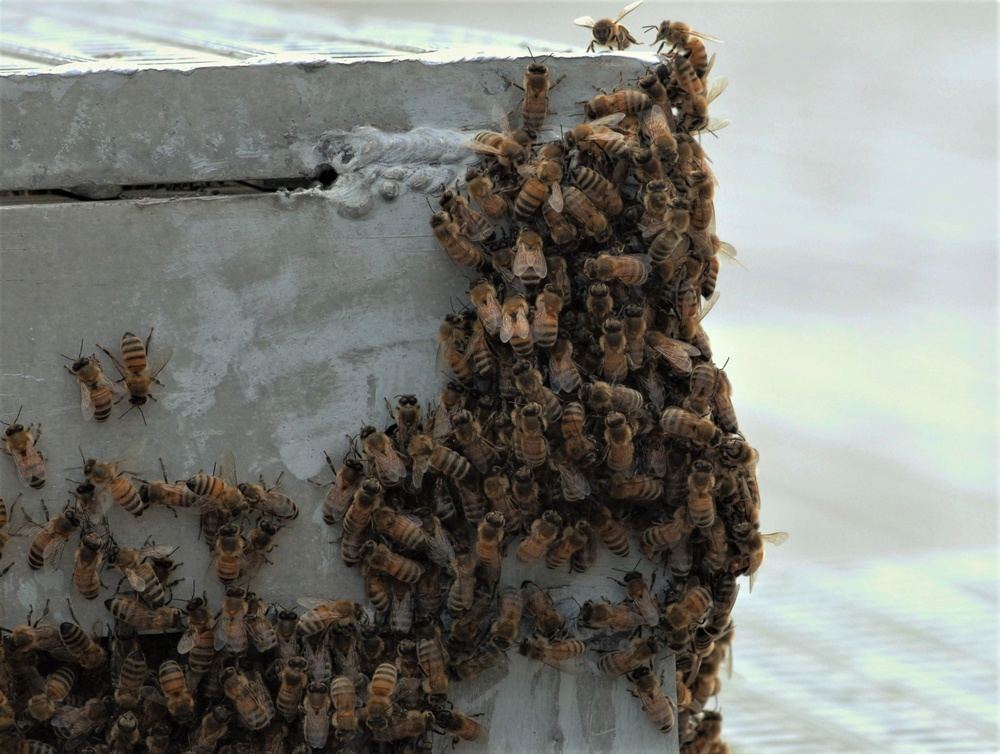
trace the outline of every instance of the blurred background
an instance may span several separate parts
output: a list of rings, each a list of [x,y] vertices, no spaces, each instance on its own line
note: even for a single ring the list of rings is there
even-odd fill
[[[997,6],[992,3],[660,3],[648,0],[623,21],[641,40],[652,40],[641,27],[669,18],[724,40],[713,72],[731,83],[712,114],[733,119],[730,127],[703,141],[720,183],[715,202],[719,236],[737,247],[742,267],[727,266],[720,277],[721,299],[706,321],[717,362],[727,361],[742,432],[759,451],[763,530],[790,532],[788,543],[771,550],[751,596],[745,584],[736,608],[735,662],[719,701],[733,754],[792,752],[986,752],[998,750],[998,721],[997,102]],[[584,2],[294,3],[297,8],[345,28],[414,23],[444,24],[531,38],[533,53],[539,37],[553,42],[551,49],[580,51],[589,43],[589,31],[571,23],[577,16],[613,17],[619,4]],[[249,2],[245,13],[262,12],[270,4]]]

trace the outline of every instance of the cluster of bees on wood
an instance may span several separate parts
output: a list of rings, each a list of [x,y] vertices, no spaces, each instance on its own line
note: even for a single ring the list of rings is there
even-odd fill
[[[173,482],[137,478],[127,462],[84,458],[72,505],[39,524],[0,501],[0,551],[13,534],[29,541],[29,568],[57,568],[65,545],[78,536],[71,581],[76,597],[98,599],[109,568],[121,579],[105,604],[114,625],[103,637],[72,620],[49,626],[42,617],[5,630],[0,645],[0,749],[18,754],[129,754],[430,751],[436,734],[459,741],[488,742],[487,727],[449,701],[449,685],[490,673],[512,651],[564,671],[594,650],[599,673],[625,677],[655,730],[678,733],[684,754],[724,753],[720,712],[708,709],[732,640],[737,576],[757,574],[767,542],[785,539],[758,531],[757,453],[740,435],[727,374],[716,365],[701,321],[714,300],[720,259],[736,252],[714,234],[714,178],[698,137],[723,125],[706,114],[725,81],[708,82],[711,66],[701,34],[678,22],[655,26],[661,62],[636,82],[582,103],[586,121],[550,140],[543,139],[551,83],[545,63],[532,62],[523,76],[520,129],[477,133],[468,146],[482,159],[466,176],[465,190],[444,188],[430,226],[452,261],[476,269],[467,309],[446,316],[439,333],[439,362],[451,378],[435,402],[422,408],[416,395],[398,395],[390,427],[364,426],[340,465],[326,457],[335,475],[320,510],[346,566],[359,566],[366,602],[332,598],[299,599],[303,612],[263,600],[248,587],[299,506],[274,485],[238,483],[231,454],[216,471]],[[116,542],[106,515],[115,506],[136,517],[152,507],[197,514],[225,598],[214,608],[193,593],[182,608],[173,606],[174,546]],[[67,357],[85,418],[106,422],[118,400],[142,412],[172,352],[151,347],[152,330],[145,341],[127,332],[110,358],[121,379],[106,376],[96,356]],[[569,617],[534,580],[506,583],[502,564],[512,553],[520,567],[588,571],[604,550],[628,565],[634,549],[655,569],[649,579],[634,565],[614,580],[617,598],[586,601]],[[35,445],[42,433],[18,419],[4,428],[3,446],[22,484],[38,491],[46,481],[45,460]],[[613,20],[576,19],[593,30],[595,44],[623,49],[636,41],[619,22],[635,3]],[[677,699],[668,698],[656,662],[670,651],[675,656]]]

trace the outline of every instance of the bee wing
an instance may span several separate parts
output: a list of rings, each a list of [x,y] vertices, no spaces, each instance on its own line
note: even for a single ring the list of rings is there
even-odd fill
[[[138,554],[140,558],[145,558],[156,559],[168,557],[178,548],[172,545],[149,545],[138,550]]]
[[[246,629],[250,639],[259,652],[263,652],[267,651],[272,647],[273,637],[273,627],[265,617],[261,616],[256,616],[245,621]]]
[[[91,392],[88,386],[81,382],[79,382],[81,397],[80,409],[84,419],[88,421],[94,418],[95,407],[91,398]]]
[[[562,212],[564,205],[564,200],[560,185],[561,184],[555,183],[550,187],[550,192],[547,200],[552,209],[558,212]]]
[[[19,481],[25,486],[29,486],[34,476],[32,470],[32,466],[39,455],[32,444],[22,453],[14,452],[11,455]]]
[[[699,323],[708,314],[718,301],[721,294],[719,291],[715,291],[705,302],[700,311],[698,317]],[[690,354],[693,355],[700,355],[700,350],[699,352]],[[693,348],[693,346],[689,346],[689,348]]]
[[[501,342],[508,343],[514,334],[514,325],[512,317],[508,312],[504,311],[502,317],[499,333]]]
[[[661,355],[679,374],[690,374],[694,368],[691,360],[691,356],[685,348],[688,344],[670,338],[666,338],[651,345],[654,351]]]
[[[636,611],[649,625],[654,626],[658,625],[659,621],[659,610],[650,592],[646,590],[633,599],[633,604],[635,605]]]
[[[48,570],[54,570],[58,565],[64,548],[68,540],[68,537],[57,536],[51,539],[44,548],[42,556],[44,564]]]
[[[725,91],[728,86],[729,82],[726,77],[718,77],[713,82],[706,96],[708,103],[712,102]]]
[[[240,654],[247,649],[247,636],[242,614],[235,616],[227,616],[223,614],[215,626],[214,645],[216,651],[220,651],[228,645],[234,654]]]
[[[323,598],[307,597],[297,599],[297,604],[311,610],[318,607],[331,605],[331,600]]]
[[[157,357],[148,365],[148,375],[155,380],[158,374],[165,366],[172,356],[173,349],[169,346],[157,349]]]
[[[549,383],[553,392],[572,392],[579,388],[580,377],[575,364],[571,356],[566,354],[558,358],[551,357],[549,364]]]
[[[333,512],[334,521],[338,521],[342,519],[352,500],[353,494],[353,490],[342,486],[335,481],[327,493],[324,502],[324,506]]]
[[[489,292],[483,305],[477,310],[481,319],[483,328],[492,335],[498,331],[503,321],[503,310],[496,296]]]
[[[558,661],[546,655],[542,655],[539,659],[548,666],[568,675],[580,675],[580,670],[576,664],[569,661]]]
[[[289,519],[297,517],[298,513],[298,506],[288,496],[269,490],[261,497],[257,505],[251,506],[261,511],[281,519]]]
[[[198,631],[196,628],[189,626],[178,642],[177,649],[178,654],[188,654],[194,646],[197,637]]]
[[[397,482],[406,477],[406,468],[398,454],[391,446],[387,445],[386,450],[372,452],[372,459],[380,476],[391,484]]]
[[[574,19],[573,23],[576,25],[588,28],[593,28],[597,24],[592,17],[588,16],[585,16]]]
[[[512,264],[512,271],[516,276],[521,277],[530,269],[538,271],[541,277],[545,277],[547,270],[544,255],[540,246],[519,243]]]
[[[654,104],[646,113],[643,118],[643,127],[647,134],[651,135],[660,133],[664,130],[669,128],[665,113],[659,104]]]
[[[139,690],[140,695],[144,698],[165,706],[167,705],[167,700],[163,694],[158,691],[154,686],[142,686]]]
[[[494,102],[491,108],[494,120],[500,127],[502,135],[507,139],[511,133],[511,129],[508,116],[506,112],[498,102]]]
[[[725,42],[718,38],[693,30],[689,30],[688,33],[691,36],[697,37],[703,40],[721,44]]]
[[[530,337],[531,333],[530,324],[523,309],[519,309],[513,322],[513,334],[522,339],[526,339]]]
[[[627,115],[622,112],[615,112],[601,117],[589,122],[589,125],[594,129],[605,127],[609,128],[618,125]],[[621,138],[621,134],[616,134],[613,132],[606,132],[616,136]],[[590,138],[592,138],[598,134],[592,134]],[[604,134],[605,132],[599,132],[600,134]]]
[[[588,480],[581,470],[574,464],[567,464],[552,462],[559,474],[564,496],[567,501],[583,500],[590,494],[592,490]]]
[[[123,568],[120,569],[127,579],[132,588],[139,592],[144,592],[147,585],[146,581],[138,572],[131,568]]]
[[[411,467],[412,482],[415,489],[419,491],[421,489],[423,477],[429,467],[429,463],[427,459],[421,460],[413,460]]]
[[[534,317],[532,322],[531,333],[532,342],[537,342],[539,339],[539,334],[536,327],[538,325],[545,320],[546,314],[546,308],[544,300],[539,300],[536,305]]]
[[[233,487],[237,486],[236,466],[234,454],[228,450],[224,452],[220,468],[219,475],[226,483]]]
[[[732,123],[731,119],[725,118],[711,118],[705,127],[697,131],[692,131],[690,135],[695,136],[707,133],[714,133],[728,126]]]
[[[301,708],[303,715],[303,738],[308,745],[315,749],[321,748],[325,745],[329,735],[329,705],[324,705],[318,708],[311,704],[303,704]]]
[[[644,0],[637,0],[634,2],[622,9],[622,10],[614,20],[613,23],[617,23],[628,14],[637,8]]]
[[[434,530],[433,534],[426,537],[428,555],[432,562],[446,569],[450,568],[452,562],[455,558],[455,550],[443,526],[437,525]]]
[[[780,531],[782,532],[777,532],[765,534],[761,534],[761,539],[766,542],[779,546],[786,542],[788,540],[789,536],[788,532]]]
[[[468,140],[461,143],[467,148],[477,153],[495,156],[502,156],[502,151],[496,147],[474,140]]]

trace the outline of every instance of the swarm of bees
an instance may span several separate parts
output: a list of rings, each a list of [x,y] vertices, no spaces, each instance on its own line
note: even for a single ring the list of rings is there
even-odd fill
[[[514,652],[563,671],[594,651],[596,673],[624,678],[656,732],[678,732],[684,754],[725,753],[719,712],[704,709],[720,688],[719,671],[729,654],[739,576],[748,575],[751,586],[764,557],[764,543],[788,536],[759,532],[756,452],[740,435],[728,377],[716,364],[702,322],[714,302],[720,259],[736,252],[714,234],[714,176],[697,137],[722,125],[708,118],[707,106],[725,87],[721,79],[709,86],[705,36],[678,22],[662,22],[654,42],[672,46],[634,88],[623,87],[584,102],[584,121],[554,138],[543,139],[551,85],[547,66],[534,60],[522,79],[521,129],[478,133],[467,145],[481,159],[460,187],[444,188],[430,222],[434,236],[455,263],[475,269],[467,309],[446,315],[439,331],[439,365],[450,377],[436,400],[423,408],[417,395],[398,395],[389,427],[363,426],[340,464],[325,456],[335,476],[321,504],[322,521],[340,535],[335,545],[346,567],[359,566],[365,599],[298,597],[299,610],[260,598],[249,586],[300,507],[274,485],[239,482],[231,453],[218,468],[175,481],[143,478],[129,459],[82,458],[82,480],[66,510],[39,523],[0,500],[0,549],[15,535],[28,541],[26,561],[32,570],[57,568],[66,545],[76,538],[71,581],[75,597],[91,601],[119,580],[105,604],[111,626],[103,637],[72,621],[49,626],[42,616],[6,631],[0,643],[0,750],[28,754],[59,752],[181,754],[431,750],[435,733],[449,740],[486,743],[490,734],[476,716],[453,707],[450,685],[487,674]],[[224,596],[214,607],[205,594],[174,602],[175,545],[116,542],[107,514],[118,508],[135,517],[156,509],[196,515]],[[143,410],[172,351],[149,353],[152,330],[145,342],[126,332],[116,355],[105,348],[121,379],[107,378],[95,356],[66,357],[79,385],[83,418],[106,421],[117,399]],[[511,584],[503,566],[581,572],[594,568],[603,550],[622,561],[622,578],[609,581],[609,598],[586,601],[570,616],[532,578]],[[42,431],[19,421],[5,426],[4,447],[22,484],[38,490],[45,482],[45,460],[35,446]],[[620,49],[637,42],[619,22],[635,2],[613,20],[576,19],[594,30],[594,43]],[[670,651],[675,656],[677,701],[668,697],[658,662]],[[630,561],[636,548],[651,578]]]

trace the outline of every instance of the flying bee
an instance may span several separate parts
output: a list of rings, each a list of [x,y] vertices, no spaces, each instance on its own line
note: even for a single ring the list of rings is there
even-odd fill
[[[416,583],[424,573],[425,568],[420,563],[397,554],[383,544],[377,544],[370,540],[363,546],[362,551],[367,557],[368,566],[386,573],[396,579],[408,584]]]
[[[369,473],[374,473],[383,485],[392,486],[396,484],[406,476],[406,469],[390,437],[370,426],[366,426],[361,429],[360,437],[362,444],[362,456],[368,464]]]
[[[527,229],[522,229],[518,236],[515,256],[512,265],[512,272],[527,286],[537,286],[548,273],[546,260],[543,254],[541,236],[534,231]]]
[[[110,415],[114,398],[123,396],[124,392],[118,384],[108,378],[94,355],[87,357],[82,356],[83,343],[81,340],[80,355],[75,359],[64,355],[62,356],[72,362],[72,367],[66,367],[67,371],[77,379],[81,395],[81,411],[85,420],[93,419],[99,422],[105,421]]]
[[[550,596],[533,582],[527,580],[521,584],[521,592],[524,602],[525,609],[536,619],[536,630],[544,636],[551,637],[562,631],[565,625],[565,617],[557,611]]]
[[[290,497],[276,491],[284,472],[279,476],[274,488],[267,488],[263,486],[263,478],[260,485],[245,483],[241,483],[237,487],[249,507],[266,515],[285,520],[290,520],[296,518],[299,512],[298,506]]]
[[[619,557],[627,557],[630,551],[630,547],[625,528],[613,516],[609,508],[605,506],[592,511],[588,519],[593,529],[604,544],[612,553]]]
[[[562,212],[564,203],[560,183],[563,177],[563,170],[560,164],[553,160],[540,160],[521,167],[519,171],[525,179],[514,201],[514,215],[518,220],[525,221],[533,217],[544,203],[548,202],[556,212]],[[533,276],[527,278],[518,271],[519,266],[523,267],[524,262],[519,243],[518,254],[514,259],[511,271],[527,285],[532,285]],[[539,255],[541,244],[539,239]]]
[[[486,259],[482,249],[462,235],[460,225],[448,212],[440,211],[432,215],[431,224],[435,237],[448,254],[451,259],[457,264],[474,268],[480,267]]]
[[[333,600],[310,598],[303,598],[298,600],[299,604],[310,609],[299,618],[295,634],[300,638],[308,638],[324,632],[329,628],[353,629],[362,612],[361,606],[351,600],[343,599]]]
[[[573,343],[568,332],[560,331],[551,349],[549,360],[549,384],[552,392],[561,392],[572,393],[580,389],[582,378],[573,357]]]
[[[597,664],[600,671],[608,675],[619,676],[634,670],[644,664],[652,661],[663,646],[662,642],[653,635],[645,639],[637,637],[624,649],[610,652],[604,655]]]
[[[394,706],[391,698],[397,684],[398,676],[396,667],[391,663],[386,662],[379,665],[375,670],[369,683],[367,701],[361,714],[365,721],[367,727],[374,732],[378,731],[386,727]]]
[[[103,347],[97,344],[110,358],[121,376],[121,380],[129,396],[129,403],[141,409],[149,400],[156,400],[151,391],[153,384],[164,386],[157,378],[172,355],[172,349],[168,347],[160,348],[155,360],[149,361],[148,357],[153,327],[144,343],[134,334],[127,332],[122,336],[119,349],[120,359]]]
[[[20,536],[32,536],[28,554],[28,564],[31,569],[38,570],[45,566],[53,569],[57,568],[63,550],[68,540],[81,524],[81,518],[75,509],[69,508],[62,514],[54,516],[43,525],[35,524],[25,512],[26,523],[16,532]]]
[[[261,689],[245,675],[241,673],[234,667],[228,667],[222,673],[221,679],[224,692],[231,702],[238,716],[245,727],[252,731],[261,730],[269,725],[273,716],[270,712],[270,699],[265,688]],[[263,701],[263,696],[268,696],[267,702]]]
[[[102,665],[107,657],[105,650],[85,631],[78,624],[69,622],[62,622],[59,627],[58,634],[64,648],[84,670],[94,670]]]
[[[18,421],[20,414],[20,408],[13,423],[9,424],[2,422],[5,426],[3,452],[11,456],[19,481],[24,485],[36,489],[43,487],[45,482],[45,467],[44,458],[36,447],[36,443],[41,437],[41,425],[38,426],[37,435],[31,435],[32,425],[26,426]]]
[[[574,186],[566,186],[562,192],[565,212],[583,228],[586,235],[600,241],[606,240],[610,233],[610,228],[607,218],[587,197],[584,193]]]
[[[81,543],[77,550],[72,580],[77,592],[86,599],[94,599],[100,594],[101,582],[97,570],[103,562],[103,544],[97,536],[87,533],[81,539]]]
[[[492,180],[484,174],[471,168],[466,175],[466,186],[469,194],[478,204],[487,217],[494,221],[502,219],[507,212],[507,205],[504,199],[494,193],[494,186]]]
[[[593,38],[586,51],[593,52],[596,45],[621,51],[626,49],[633,44],[643,44],[635,39],[624,25],[620,24],[621,19],[640,5],[643,0],[638,0],[626,6],[614,19],[605,18],[595,21],[589,16],[580,17],[574,20],[574,24],[592,29]]]
[[[581,625],[595,629],[609,627],[613,632],[630,631],[645,625],[645,621],[626,604],[612,604],[605,601],[596,602],[588,600],[581,606],[580,619]]]
[[[438,708],[433,711],[433,719],[446,733],[453,734],[453,743],[461,740],[487,744],[489,740],[488,729],[472,717],[456,709],[448,709]]]
[[[248,640],[245,622],[248,606],[245,589],[228,585],[220,613],[214,627],[214,648],[217,653],[225,650],[232,655],[241,656],[247,652]]]
[[[640,666],[628,676],[632,682],[635,695],[640,699],[643,708],[649,720],[658,731],[666,733],[672,730],[675,724],[675,716],[671,701],[664,695],[658,678],[652,673],[648,667]]]
[[[572,171],[572,176],[577,186],[591,201],[598,209],[607,215],[614,216],[621,214],[623,207],[623,202],[621,193],[613,183],[596,171],[582,166],[577,166]]]
[[[445,188],[439,200],[439,204],[443,211],[447,212],[458,225],[461,236],[475,242],[480,242],[490,237],[494,233],[494,228],[488,220],[470,207],[467,200],[455,191]]]
[[[544,637],[536,637],[532,638],[525,638],[520,645],[520,653],[530,659],[543,662],[551,667],[561,670],[563,669],[562,663],[581,656],[586,652],[586,645],[582,640],[571,638],[556,640],[550,640]]]

